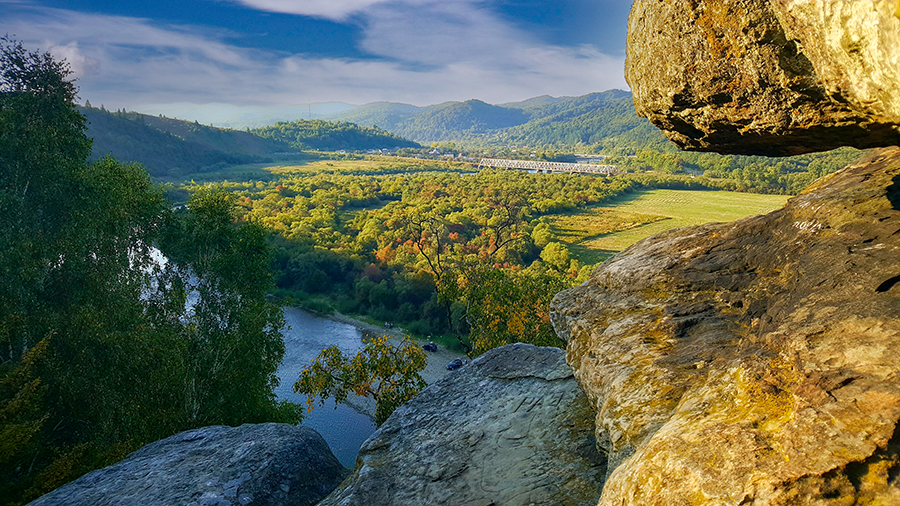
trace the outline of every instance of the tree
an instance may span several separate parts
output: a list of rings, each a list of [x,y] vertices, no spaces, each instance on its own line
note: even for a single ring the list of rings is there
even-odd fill
[[[69,222],[77,205],[71,191],[78,188],[85,160],[90,153],[91,142],[84,134],[84,119],[74,107],[75,87],[67,78],[71,74],[68,65],[54,61],[49,53],[28,53],[19,42],[0,37],[0,173],[0,271],[5,282],[0,290],[0,313],[7,318],[0,330],[0,362],[20,359],[27,349],[45,337],[47,328],[26,330],[19,327],[27,313],[39,311],[36,293],[56,268],[54,260],[70,241],[66,237],[71,230]]]
[[[543,249],[540,255],[542,259],[554,268],[563,273],[569,267],[570,261],[570,256],[568,248],[564,245],[558,242],[549,242]]]
[[[473,355],[479,355],[495,347],[517,342],[523,342],[541,346],[562,347],[562,343],[556,335],[549,320],[549,304],[551,297],[568,286],[561,277],[548,274],[523,273],[517,275],[502,269],[483,267],[479,273],[477,283],[467,286],[466,297],[468,304],[467,318],[471,327],[470,341],[474,347]]]
[[[345,401],[350,393],[375,399],[376,405],[376,425],[381,425],[395,409],[414,397],[426,384],[419,373],[428,364],[424,349],[408,340],[395,347],[389,343],[387,336],[369,336],[363,347],[354,357],[345,356],[336,345],[323,350],[301,374],[293,389],[294,393],[306,393],[308,409],[312,409],[318,396],[321,407],[327,397],[333,397],[336,403]]]
[[[84,119],[74,107],[75,90],[67,63],[55,61],[48,53],[27,52],[20,43],[3,38],[0,47],[0,268],[5,283],[0,284],[0,432],[5,437],[0,457],[0,496],[14,502],[37,496],[87,471],[110,462],[144,438],[171,433],[171,419],[159,414],[165,411],[173,386],[167,380],[172,360],[170,341],[147,328],[141,294],[148,281],[149,247],[168,206],[141,168],[105,159],[88,166],[91,142],[84,134]]]
[[[535,246],[542,248],[552,241],[554,237],[549,223],[542,221],[534,226],[531,235]]]
[[[460,274],[467,271],[464,265],[465,259],[454,251],[446,221],[435,212],[421,214],[411,209],[407,214],[403,215],[399,221],[405,234],[413,244],[421,257],[425,259],[429,271],[433,277],[439,300],[444,309],[448,329],[454,331],[460,344],[466,349],[467,353],[472,351],[470,346],[463,340],[458,328],[454,325],[452,305],[460,296],[458,278]]]
[[[268,282],[268,261],[263,232],[259,227],[238,225],[219,196],[200,194],[185,216],[171,217],[168,204],[142,167],[105,158],[88,165],[91,143],[84,133],[84,119],[74,107],[75,89],[68,66],[45,53],[29,53],[19,43],[2,38],[0,42],[0,271],[0,467],[0,496],[10,505],[28,501],[88,471],[110,464],[146,443],[201,424],[296,419],[289,406],[279,406],[271,393],[275,368],[284,350],[278,334],[280,312],[264,300]],[[152,246],[165,230],[170,261],[163,266],[154,260]]]
[[[280,329],[284,323],[281,308],[266,300],[265,296],[272,283],[270,270],[271,252],[266,240],[266,232],[260,225],[237,222],[231,194],[222,190],[202,188],[193,194],[187,206],[188,211],[170,224],[160,241],[161,248],[170,260],[159,277],[158,291],[153,298],[163,308],[170,299],[178,302],[168,308],[166,320],[186,346],[185,407],[190,425],[217,423],[236,424],[292,417],[290,405],[278,405],[272,389],[278,384],[276,371],[285,351]]]

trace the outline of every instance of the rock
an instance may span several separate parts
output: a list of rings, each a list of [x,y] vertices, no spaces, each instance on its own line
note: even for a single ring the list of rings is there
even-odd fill
[[[789,155],[848,146],[863,148],[900,145],[900,25],[896,1],[794,0],[635,1],[629,20],[626,71],[638,114],[647,117],[681,148],[734,154]]]
[[[362,447],[354,473],[337,490],[322,501],[321,505],[425,505],[432,504],[503,505],[550,504],[564,505],[595,504],[600,494],[606,464],[595,446],[591,411],[586,398],[575,382],[562,350],[515,344],[492,350],[427,388],[407,404],[399,408]]]
[[[308,427],[268,423],[236,427],[213,426],[187,431],[147,445],[116,464],[90,473],[33,501],[30,506],[64,505],[68,506],[127,505],[156,506],[185,505],[209,506],[294,505],[314,505],[335,488],[347,474],[318,433]]]
[[[596,410],[597,438],[609,453],[610,473],[600,505],[667,505],[900,504],[900,242],[900,148],[887,148],[818,182],[774,213],[724,224],[712,224],[665,232],[635,244],[598,267],[586,284],[557,294],[550,307],[556,332],[567,341],[567,360]]]

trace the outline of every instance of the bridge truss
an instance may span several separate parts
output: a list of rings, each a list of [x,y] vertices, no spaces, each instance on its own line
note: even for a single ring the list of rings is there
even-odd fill
[[[574,173],[583,173],[612,175],[617,172],[617,166],[613,165],[603,165],[557,162],[503,159],[482,158],[477,168],[486,167],[525,170],[533,170],[539,173],[565,172]]]

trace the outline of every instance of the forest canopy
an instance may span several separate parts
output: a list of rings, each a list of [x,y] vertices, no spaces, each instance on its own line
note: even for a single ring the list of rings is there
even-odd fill
[[[18,42],[0,37],[0,271],[4,281],[0,286],[0,477],[0,496],[2,504],[22,504],[84,473],[116,461],[145,444],[186,429],[213,424],[298,420],[298,411],[291,405],[278,405],[271,390],[284,349],[279,330],[282,325],[281,310],[264,299],[271,280],[269,269],[270,249],[261,228],[236,221],[233,197],[223,192],[198,192],[182,213],[175,213],[140,165],[120,163],[108,156],[88,164],[92,141],[85,135],[85,118],[74,108],[76,89],[68,65],[45,53],[29,52]]]

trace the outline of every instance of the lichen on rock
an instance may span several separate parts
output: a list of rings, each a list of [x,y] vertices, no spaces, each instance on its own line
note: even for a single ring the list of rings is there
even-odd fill
[[[134,452],[121,462],[92,472],[33,501],[30,506],[55,506],[135,505],[148,506],[189,505],[210,506],[251,506],[314,505],[334,489],[348,473],[334,457],[323,438],[316,432],[308,427],[271,423],[259,424],[246,424],[239,427],[213,426],[186,431],[150,444]]]
[[[560,505],[593,505],[598,500],[605,476],[606,461],[596,448],[590,404],[575,382],[562,350],[522,344],[513,344],[490,350],[469,364],[427,388],[407,404],[397,409],[361,449],[354,472],[337,490],[322,501],[321,506],[344,505],[502,504],[507,505],[549,504]]]
[[[900,148],[884,149],[820,182],[769,215],[666,232],[640,242],[599,266],[586,284],[560,293],[552,302],[551,313],[556,332],[568,340],[567,360],[596,410],[597,434],[609,453],[610,474],[600,504],[616,505],[723,504],[900,504],[900,347]]]
[[[900,27],[896,1],[796,0],[720,0],[636,1],[629,19],[626,71],[638,114],[647,117],[681,148],[722,153],[782,156],[849,146],[868,148],[900,144]]]

